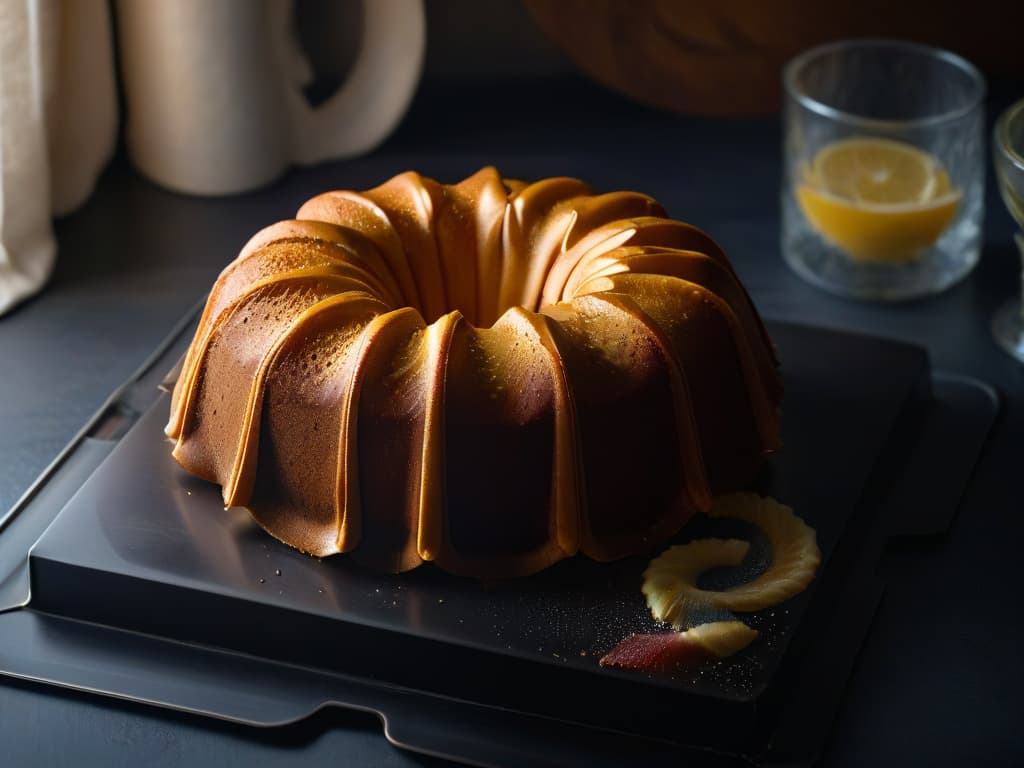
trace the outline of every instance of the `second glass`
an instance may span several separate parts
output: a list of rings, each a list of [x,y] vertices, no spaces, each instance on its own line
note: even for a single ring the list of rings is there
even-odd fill
[[[968,274],[979,260],[984,199],[984,78],[971,64],[954,54],[917,44],[883,40],[855,40],[824,45],[801,54],[784,68],[784,168],[782,188],[782,252],[787,263],[800,275],[824,288],[843,295],[876,300],[908,299],[942,291]]]
[[[996,122],[993,138],[993,153],[997,179],[1001,195],[1008,211],[1021,229],[1014,237],[1022,259],[1020,293],[1000,307],[993,320],[993,332],[1000,346],[1024,363],[1024,98],[1007,109]]]

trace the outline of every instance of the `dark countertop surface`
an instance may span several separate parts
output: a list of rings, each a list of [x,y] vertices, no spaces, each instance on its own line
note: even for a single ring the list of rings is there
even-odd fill
[[[512,178],[577,175],[603,191],[630,188],[652,194],[675,216],[706,229],[723,244],[764,316],[907,340],[928,349],[935,369],[979,378],[999,390],[1003,408],[950,533],[899,550],[883,563],[888,590],[831,736],[826,765],[919,765],[1020,764],[1024,759],[1019,692],[1024,684],[1016,594],[1022,585],[1019,544],[1024,538],[1024,367],[999,350],[989,333],[994,308],[1021,286],[1012,224],[988,175],[984,248],[980,265],[968,279],[938,297],[894,306],[840,300],[804,283],[784,266],[779,253],[778,182],[781,162],[777,119],[721,120],[675,116],[648,110],[574,78],[528,83],[423,88],[397,134],[368,157],[293,171],[271,186],[239,197],[204,199],[177,195],[150,184],[121,156],[106,170],[90,203],[56,224],[60,249],[57,270],[45,291],[0,320],[0,511],[9,508],[116,387],[133,373],[256,229],[292,214],[305,199],[328,188],[365,189],[409,168],[451,183],[490,163]],[[0,678],[0,765],[418,765],[438,762],[391,747],[372,715],[324,711],[297,725],[263,731]],[[993,88],[988,120],[1010,101]]]

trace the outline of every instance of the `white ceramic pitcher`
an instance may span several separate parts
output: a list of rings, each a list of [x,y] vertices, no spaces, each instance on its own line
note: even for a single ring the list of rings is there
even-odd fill
[[[300,90],[309,69],[293,32],[293,0],[118,0],[117,15],[122,74],[125,92],[127,149],[134,163],[147,176],[171,189],[194,194],[228,194],[255,188],[272,180],[292,164],[306,164],[368,152],[393,130],[406,110],[420,78],[425,44],[425,24],[422,0],[365,0],[361,46],[347,79],[330,98],[314,109]]]

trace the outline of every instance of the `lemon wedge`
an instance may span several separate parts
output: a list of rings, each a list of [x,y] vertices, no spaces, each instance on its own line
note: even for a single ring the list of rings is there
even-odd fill
[[[896,263],[910,261],[936,242],[956,214],[963,194],[953,188],[949,174],[937,158],[908,143],[887,139],[864,137],[837,141],[822,148],[803,172],[796,191],[797,200],[806,219],[815,230],[856,261]]]

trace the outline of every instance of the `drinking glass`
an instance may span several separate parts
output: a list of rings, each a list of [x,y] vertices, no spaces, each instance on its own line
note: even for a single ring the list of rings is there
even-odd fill
[[[1007,109],[997,121],[993,134],[993,155],[998,184],[1002,198],[1011,215],[1020,227],[1024,230],[1024,98]],[[1024,234],[1017,232],[1014,237],[1022,258],[1021,294],[1003,305],[995,314],[992,326],[995,337],[1001,346],[1024,363],[1024,269]]]
[[[867,39],[830,43],[802,53],[784,67],[784,167],[782,187],[782,251],[785,261],[803,278],[834,293],[871,300],[902,300],[940,292],[966,276],[979,260],[984,199],[984,78],[973,65],[955,54],[910,42]]]

